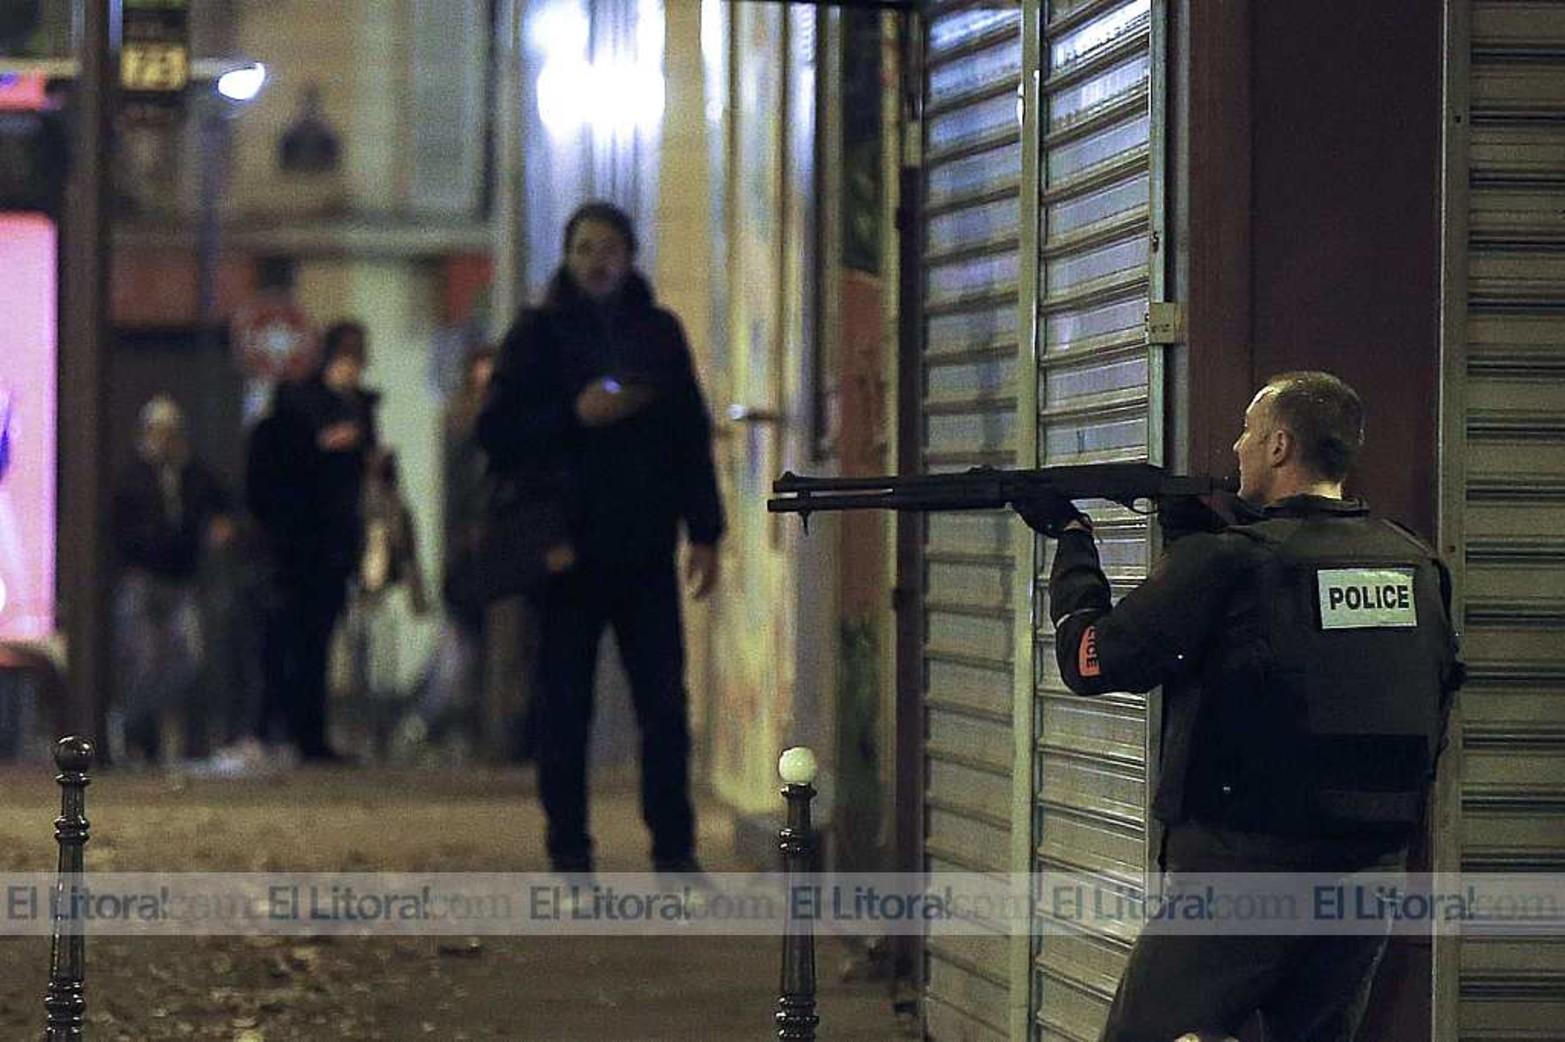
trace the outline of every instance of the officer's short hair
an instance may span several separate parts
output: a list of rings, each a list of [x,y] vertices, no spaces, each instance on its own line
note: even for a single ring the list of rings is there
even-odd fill
[[[1361,399],[1351,386],[1332,374],[1319,371],[1290,371],[1271,377],[1264,386],[1274,389],[1270,401],[1274,423],[1288,430],[1300,442],[1302,462],[1324,479],[1335,482],[1342,481],[1363,443],[1364,433],[1364,412]]]

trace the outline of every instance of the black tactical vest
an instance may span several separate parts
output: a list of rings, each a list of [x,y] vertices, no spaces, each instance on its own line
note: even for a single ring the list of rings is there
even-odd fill
[[[1249,580],[1232,603],[1216,645],[1201,672],[1201,693],[1185,790],[1185,809],[1192,818],[1244,830],[1303,836],[1339,836],[1409,832],[1420,822],[1458,659],[1438,562],[1429,548],[1397,525],[1360,514],[1272,518],[1229,530],[1251,542],[1256,552]]]

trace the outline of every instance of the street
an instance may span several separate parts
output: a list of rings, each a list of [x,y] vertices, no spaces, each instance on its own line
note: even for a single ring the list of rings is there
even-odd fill
[[[290,1040],[669,1039],[760,1039],[773,1037],[781,945],[776,937],[410,937],[381,939],[219,936],[145,939],[89,936],[86,981],[88,1036],[91,1040],[200,1039],[251,1042]],[[372,768],[302,770],[272,778],[212,779],[142,771],[99,771],[87,793],[89,871],[458,871],[485,872],[543,871],[546,865],[531,770],[399,770]],[[48,765],[8,765],[0,773],[0,865],[8,873],[53,871],[56,855],[52,830],[60,799]],[[885,981],[842,980],[853,953],[836,941],[821,941],[818,947],[820,1038],[866,1040],[902,1038]],[[0,1036],[36,1037],[42,1032],[48,968],[47,937],[0,938]],[[646,872],[645,844],[633,779],[600,784],[593,807],[601,872]],[[709,871],[735,871],[727,822],[705,803],[699,844]]]

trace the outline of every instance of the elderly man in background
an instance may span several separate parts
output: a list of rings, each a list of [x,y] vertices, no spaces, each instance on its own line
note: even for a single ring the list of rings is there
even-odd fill
[[[167,753],[165,731],[182,722],[186,754],[204,752],[203,715],[194,697],[206,654],[198,595],[199,572],[206,549],[228,542],[233,534],[229,495],[217,476],[191,453],[183,411],[171,398],[161,395],[150,400],[142,410],[137,455],[118,479],[113,500],[114,534],[120,572],[113,613],[118,684],[118,716],[123,719],[127,750],[155,763]]]

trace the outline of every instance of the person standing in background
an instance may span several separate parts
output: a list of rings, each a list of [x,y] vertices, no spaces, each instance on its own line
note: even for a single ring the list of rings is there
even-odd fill
[[[118,478],[113,499],[114,540],[120,569],[113,610],[119,710],[123,714],[127,746],[151,763],[164,756],[164,722],[182,725],[187,754],[204,754],[206,706],[197,703],[197,684],[205,659],[205,641],[198,592],[198,575],[206,549],[224,546],[234,537],[229,494],[217,477],[190,450],[183,411],[171,398],[159,394],[144,405],[136,457]]]
[[[540,793],[548,821],[547,848],[554,870],[574,876],[593,872],[593,847],[588,828],[587,757],[598,644],[606,625],[614,628],[641,733],[642,812],[652,836],[652,863],[659,872],[696,872],[694,815],[688,792],[689,741],[677,556],[681,526],[687,543],[686,577],[697,598],[711,592],[717,576],[716,546],[725,528],[712,457],[710,420],[679,319],[656,305],[649,282],[633,268],[637,239],[629,216],[611,204],[594,201],[577,209],[564,230],[564,262],[552,279],[543,307],[523,312],[505,339],[490,399],[478,422],[478,434],[494,469],[522,483],[548,483],[566,506],[568,540],[544,556],[550,577],[534,597],[540,621],[537,716]]]
[[[358,322],[340,322],[324,334],[321,366],[309,380],[277,387],[269,414],[258,423],[250,438],[247,462],[247,502],[265,536],[273,576],[263,640],[263,695],[258,737],[265,743],[280,731],[304,761],[329,763],[343,760],[327,743],[327,664],[331,637],[345,605],[349,581],[357,571],[364,546],[363,498],[366,469],[378,442],[375,413],[379,395],[360,385],[367,362],[366,331]]]
[[[441,589],[444,617],[434,656],[420,685],[414,708],[400,726],[400,740],[407,745],[444,740],[454,727],[469,744],[477,742],[485,646],[486,615],[484,602],[474,593],[478,570],[484,567],[479,554],[488,496],[487,458],[475,436],[476,421],[489,390],[495,362],[494,350],[486,345],[470,348],[463,361],[462,384],[451,394],[445,413],[442,434],[444,492],[442,518],[444,555],[442,563]]]

